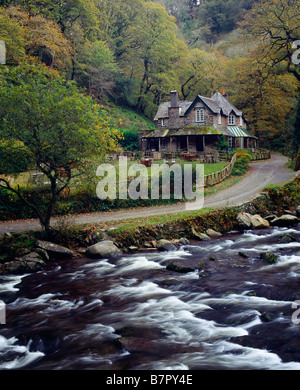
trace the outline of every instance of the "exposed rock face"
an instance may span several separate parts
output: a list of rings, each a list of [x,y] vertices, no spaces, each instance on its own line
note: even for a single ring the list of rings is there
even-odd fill
[[[38,247],[46,251],[50,257],[57,258],[70,258],[74,257],[75,253],[71,250],[65,247],[45,241],[38,241]]]
[[[173,251],[177,250],[176,246],[171,242],[167,240],[163,239],[162,239],[157,242],[157,249],[161,251]]]
[[[112,242],[114,241],[106,240],[95,244],[89,247],[86,252],[86,255],[91,258],[95,258],[102,259],[100,258],[110,259],[114,259],[120,256],[121,252],[117,246]]]

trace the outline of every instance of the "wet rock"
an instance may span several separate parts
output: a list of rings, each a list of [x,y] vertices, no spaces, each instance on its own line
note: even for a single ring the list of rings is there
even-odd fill
[[[8,273],[21,275],[27,273],[31,273],[36,272],[42,270],[45,266],[46,264],[41,257],[39,253],[33,252],[30,253],[25,255],[12,261],[8,262],[4,264],[4,270]]]
[[[265,261],[271,264],[273,264],[277,263],[278,259],[278,256],[276,254],[269,252],[264,252],[266,253],[261,253],[260,255],[260,259]]]
[[[290,234],[286,234],[282,235],[279,241],[279,243],[288,243],[297,241],[296,237]]]
[[[189,240],[186,238],[180,238],[179,243],[179,245],[188,245],[189,244]]]
[[[114,241],[106,240],[95,244],[87,248],[86,255],[91,258],[99,258],[112,259],[116,258],[121,255],[121,251],[119,249],[113,242]]]
[[[62,259],[63,258],[71,258],[75,256],[75,253],[71,250],[67,248],[50,242],[44,241],[38,241],[38,247],[46,251],[50,257]]]
[[[262,322],[269,322],[273,320],[274,319],[274,315],[270,313],[264,312],[262,314],[261,312],[260,318]]]
[[[171,242],[167,240],[163,239],[162,239],[157,242],[157,249],[161,251],[173,251],[177,249],[175,245]]]
[[[245,253],[240,251],[239,253],[239,257],[240,256],[244,258],[248,258],[248,257]]]
[[[299,221],[297,217],[289,214],[285,214],[280,217],[277,217],[270,221],[271,226],[288,227],[293,226],[297,224]]]
[[[194,228],[193,226],[191,231],[193,238],[194,238],[201,241],[204,240],[209,240],[210,238],[207,234],[198,232],[194,229]]]
[[[180,262],[170,262],[166,267],[166,269],[170,271],[174,271],[180,273],[187,273],[195,271],[193,270],[195,269],[187,266],[182,265]]]
[[[208,229],[206,232],[207,235],[211,238],[218,238],[222,236],[222,234],[212,229]]]

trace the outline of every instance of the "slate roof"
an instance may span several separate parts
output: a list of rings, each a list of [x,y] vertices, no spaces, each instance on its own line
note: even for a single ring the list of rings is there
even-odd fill
[[[185,115],[199,99],[202,100],[211,111],[216,114],[220,113],[222,111],[224,115],[229,116],[232,111],[238,116],[242,116],[242,111],[240,111],[228,101],[228,99],[220,93],[217,92],[210,98],[198,95],[194,101],[179,101],[180,116],[185,116]],[[164,102],[166,103],[161,103],[159,107],[156,115],[154,121],[164,118],[168,118],[169,115],[168,112],[169,107],[171,107],[171,102]]]
[[[171,107],[171,103],[169,102],[164,102],[166,103],[161,103],[159,107],[156,115],[154,119],[154,121],[158,121],[157,120],[162,118],[166,118],[169,116],[168,111],[169,107]],[[191,105],[194,102],[190,101],[179,101],[178,106],[179,104],[180,112],[180,116],[184,116],[187,110]]]
[[[242,116],[242,111],[239,111],[236,107],[231,104],[227,98],[220,93],[218,92],[216,92],[212,97],[211,99],[217,103],[222,109],[223,113],[227,116],[233,111],[238,116]]]

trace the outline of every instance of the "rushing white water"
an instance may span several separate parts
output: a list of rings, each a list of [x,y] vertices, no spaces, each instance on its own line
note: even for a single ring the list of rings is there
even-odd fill
[[[81,368],[102,369],[123,367],[137,369],[185,370],[190,369],[300,369],[300,353],[296,347],[299,328],[291,320],[293,303],[297,297],[298,291],[291,288],[300,276],[299,242],[279,243],[278,238],[285,233],[299,235],[299,230],[294,229],[276,229],[262,233],[251,232],[198,245],[188,245],[172,252],[153,252],[125,256],[113,263],[107,260],[84,260],[71,264],[64,261],[42,272],[24,277],[1,277],[0,293],[7,293],[7,325],[0,329],[0,369],[32,368],[71,369]],[[197,265],[205,263],[205,267],[186,274],[181,274],[165,270],[169,261],[183,262],[194,261]],[[278,264],[260,263],[259,252],[271,249],[279,255]],[[284,343],[292,343],[289,349],[294,351],[294,355],[285,355]],[[249,256],[243,263],[238,254],[241,250]],[[273,346],[274,342],[281,337],[283,344]],[[207,256],[216,256],[215,261],[209,261]]]

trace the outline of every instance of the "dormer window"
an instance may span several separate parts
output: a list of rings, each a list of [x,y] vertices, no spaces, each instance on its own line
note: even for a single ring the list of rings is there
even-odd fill
[[[196,109],[196,123],[203,123],[205,119],[204,113],[204,109],[202,108],[198,109]]]
[[[161,119],[161,126],[164,127],[166,126],[165,119]]]
[[[230,116],[229,114],[228,121],[228,125],[230,126],[235,125],[235,115],[231,114]]]

